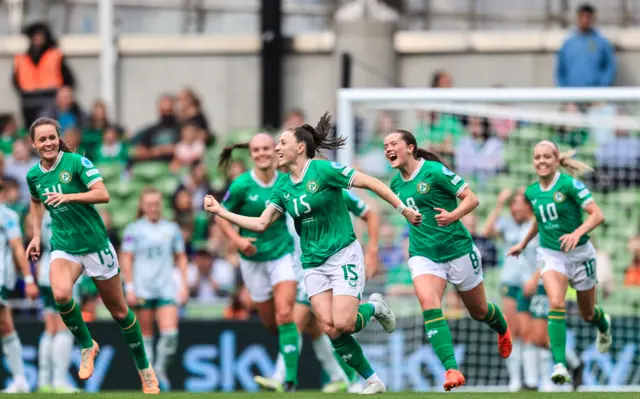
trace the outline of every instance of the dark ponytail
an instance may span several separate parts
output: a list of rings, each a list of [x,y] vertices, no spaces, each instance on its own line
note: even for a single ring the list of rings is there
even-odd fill
[[[314,128],[307,124],[305,124],[293,130],[297,142],[304,142],[306,145],[306,156],[310,159],[314,158],[320,149],[333,150],[344,147],[346,142],[346,138],[341,136],[336,138],[334,132],[334,127],[331,121],[331,114],[327,111],[320,119],[316,127]]]
[[[408,145],[406,146],[412,145],[414,146],[413,155],[416,160],[421,158],[430,161],[437,162],[442,164],[449,169],[453,171],[440,155],[434,152],[418,147],[416,137],[410,132],[402,129],[398,129],[393,132],[396,133],[400,133],[402,140]]]
[[[220,154],[219,159],[219,168],[226,169],[231,159],[232,154],[235,149],[249,149],[249,142],[245,143],[241,143],[235,144],[231,146],[225,147]]]
[[[29,129],[30,139],[31,137],[32,142],[35,142],[35,129],[40,126],[48,125],[52,125],[55,129],[59,139],[59,150],[65,152],[73,153],[73,152],[66,143],[61,137],[61,127],[57,120],[47,117],[40,117],[33,122]]]

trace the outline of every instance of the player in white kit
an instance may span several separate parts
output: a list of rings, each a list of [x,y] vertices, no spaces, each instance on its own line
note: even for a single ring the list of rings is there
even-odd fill
[[[19,267],[24,277],[26,294],[31,299],[35,299],[39,293],[28,264],[22,240],[22,235],[18,215],[4,204],[0,204],[0,340],[4,357],[8,370],[13,377],[12,381],[4,391],[6,393],[30,393],[30,388],[25,377],[24,365],[22,355],[22,346],[14,326],[11,310],[8,301],[8,293],[14,289],[16,280],[14,260],[19,263]]]
[[[147,355],[156,372],[162,391],[170,391],[170,384],[166,372],[171,359],[177,350],[178,342],[178,310],[177,303],[183,304],[188,300],[187,273],[188,260],[185,251],[185,245],[180,228],[176,223],[162,218],[162,194],[154,188],[147,188],[141,193],[138,219],[126,227],[121,252],[121,264],[125,278],[127,300],[130,306],[136,309],[137,317],[140,323]],[[176,266],[180,268],[182,285],[178,291],[174,280],[174,270]],[[157,322],[160,335],[154,356],[153,346],[154,342],[154,321]]]
[[[511,356],[506,360],[509,377],[509,390],[513,392],[519,391],[522,387],[522,372],[524,364],[525,382],[529,387],[537,386],[531,380],[527,383],[527,371],[532,371],[537,378],[537,349],[528,343],[532,322],[532,318],[528,308],[530,301],[523,301],[523,286],[530,279],[536,268],[536,253],[537,243],[532,243],[520,258],[505,256],[501,274],[501,281],[503,301],[502,309],[509,322],[514,342]],[[533,221],[533,214],[524,196],[524,190],[520,189],[515,193],[510,189],[504,189],[498,194],[496,206],[486,220],[483,230],[483,236],[491,238],[501,237],[507,250],[520,242],[526,235]],[[507,215],[501,215],[505,203],[508,203],[509,211]],[[527,304],[527,309],[518,308],[522,302]],[[531,362],[532,358],[535,364],[531,367]]]

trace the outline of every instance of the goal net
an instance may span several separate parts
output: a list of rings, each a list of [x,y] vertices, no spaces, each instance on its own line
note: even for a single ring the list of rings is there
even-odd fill
[[[444,157],[479,196],[480,204],[476,211],[464,220],[482,253],[487,294],[490,300],[501,304],[500,274],[505,250],[504,241],[482,237],[483,225],[501,189],[526,187],[536,179],[532,165],[532,150],[536,142],[545,139],[552,140],[563,150],[575,149],[575,158],[592,166],[594,171],[582,177],[605,214],[606,223],[594,232],[593,241],[598,253],[598,301],[613,318],[614,342],[610,353],[602,355],[595,350],[595,328],[581,321],[575,302],[575,293],[568,293],[568,345],[577,352],[584,365],[581,390],[628,390],[640,385],[640,351],[638,337],[640,326],[640,246],[632,239],[639,234],[640,215],[640,91],[634,89],[358,89],[340,90],[338,97],[338,132],[348,138],[347,149],[338,152],[338,161],[351,165],[388,183],[394,173],[384,156],[383,139],[394,128],[412,131],[421,147],[434,150]],[[444,371],[426,339],[421,313],[413,292],[406,260],[407,226],[401,216],[372,196],[363,192],[362,198],[381,213],[380,250],[382,275],[367,283],[367,291],[384,291],[399,312],[397,332],[389,336],[374,327],[361,332],[358,337],[373,362],[393,390],[441,390]],[[455,294],[447,292],[444,306],[454,339],[456,354],[471,390],[505,390],[509,381],[505,363],[497,354],[495,334],[484,324],[470,319]]]

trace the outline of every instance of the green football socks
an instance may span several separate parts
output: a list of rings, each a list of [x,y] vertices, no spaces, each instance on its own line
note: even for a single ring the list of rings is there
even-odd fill
[[[299,333],[295,324],[296,323],[289,323],[278,326],[279,342],[280,351],[283,357],[286,372],[285,375],[285,381],[297,384],[298,363],[300,351],[299,348]]]
[[[548,332],[550,343],[550,347],[555,365],[556,364],[562,364],[566,366],[566,330],[565,309],[550,309],[548,316]]]
[[[359,305],[358,312],[356,316],[356,323],[354,333],[361,331],[367,324],[373,315],[375,311],[375,306],[371,303],[366,303]]]
[[[353,336],[343,334],[331,342],[336,352],[345,363],[356,371],[361,376],[366,379],[372,376],[374,373],[373,369],[364,355],[362,349]]]
[[[602,333],[606,333],[609,328],[609,323],[605,317],[605,313],[600,306],[595,306],[594,311],[594,318],[588,323],[593,325]]]
[[[443,315],[442,309],[431,309],[423,311],[424,325],[426,335],[430,342],[434,351],[440,360],[446,370],[454,369],[458,370],[458,366],[456,361],[455,356],[451,332],[447,323]]]
[[[508,329],[508,325],[499,307],[492,303],[488,303],[488,310],[487,314],[484,319],[484,322],[492,329],[499,334],[502,335],[506,333]]]
[[[142,370],[148,368],[150,365],[146,354],[144,342],[141,331],[140,326],[134,313],[129,309],[125,318],[121,320],[116,319],[121,328],[122,333],[133,356],[138,370]]]
[[[334,349],[334,354],[347,378],[347,380],[351,383],[356,381],[357,379],[357,372],[345,362],[342,359]]]
[[[63,321],[80,345],[82,349],[89,349],[93,347],[93,340],[86,324],[83,319],[81,310],[73,298],[71,301],[65,304],[56,303],[56,306]]]

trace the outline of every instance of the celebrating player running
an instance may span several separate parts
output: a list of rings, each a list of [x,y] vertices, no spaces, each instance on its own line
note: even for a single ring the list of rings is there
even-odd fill
[[[27,180],[31,196],[31,210],[34,236],[27,249],[27,254],[34,260],[40,257],[42,220],[45,208],[50,212],[52,223],[50,282],[57,308],[64,322],[82,347],[82,358],[78,373],[80,379],[87,380],[93,373],[95,359],[99,351],[98,345],[92,338],[78,306],[72,296],[73,285],[83,272],[93,278],[105,305],[120,326],[135,360],[145,393],[159,393],[158,382],[154,372],[147,359],[138,322],[133,312],[127,307],[119,274],[118,260],[114,247],[109,241],[106,229],[93,204],[108,203],[109,197],[99,172],[89,159],[71,152],[60,136],[60,125],[51,118],[41,117],[30,126],[30,136],[34,147],[40,155],[40,162],[27,173]]]
[[[459,370],[455,357],[451,333],[442,311],[442,298],[448,281],[454,285],[472,318],[484,322],[497,333],[499,354],[504,358],[510,357],[512,344],[508,326],[498,306],[487,302],[484,290],[481,257],[478,249],[460,219],[478,206],[478,199],[461,177],[446,167],[440,157],[428,151],[418,148],[416,140],[412,133],[402,130],[396,130],[384,139],[385,154],[391,166],[400,172],[392,179],[390,186],[408,206],[425,215],[424,223],[410,227],[409,238],[409,261],[414,287],[423,311],[426,333],[436,353],[446,370],[444,387],[447,391],[465,384],[465,378]],[[458,197],[462,203],[457,203]]]
[[[566,333],[565,300],[568,284],[576,289],[579,308],[583,319],[596,327],[598,331],[596,345],[599,352],[607,352],[612,342],[610,319],[599,306],[595,306],[596,266],[596,252],[587,234],[605,221],[601,210],[595,202],[588,188],[582,182],[567,174],[557,172],[560,165],[575,175],[588,170],[588,166],[571,158],[572,153],[560,153],[558,147],[553,142],[545,140],[538,143],[534,148],[533,165],[540,180],[526,188],[525,197],[532,206],[535,216],[535,220],[527,234],[520,243],[509,249],[509,255],[519,256],[539,231],[540,247],[537,251],[537,259],[542,268],[542,276],[550,307],[548,329],[551,348],[555,365],[551,378],[554,383],[563,384],[572,381],[567,369],[566,350]],[[583,223],[582,208],[589,216]]]
[[[342,189],[352,186],[369,189],[396,208],[413,224],[420,224],[423,218],[417,211],[405,206],[395,194],[379,180],[358,172],[347,166],[322,160],[313,160],[319,149],[335,149],[344,146],[344,138],[331,137],[332,127],[328,113],[323,116],[315,129],[308,125],[286,130],[281,134],[276,150],[280,166],[290,171],[276,182],[268,208],[258,217],[246,217],[226,211],[211,195],[205,198],[205,209],[248,230],[263,232],[286,212],[294,218],[296,229],[301,238],[302,254],[301,260],[305,271],[305,282],[315,314],[319,318],[337,353],[368,382],[363,393],[368,394],[384,392],[386,388],[366,359],[361,348],[351,334],[364,328],[371,317],[375,316],[388,333],[395,329],[395,317],[378,293],[371,296],[370,302],[360,305],[360,298],[365,284],[363,251],[356,239],[351,220],[342,196]]]

